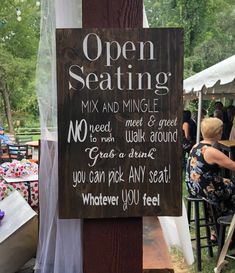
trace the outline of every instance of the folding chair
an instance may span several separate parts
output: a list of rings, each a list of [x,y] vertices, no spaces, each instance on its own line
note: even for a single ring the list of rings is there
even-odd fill
[[[12,145],[8,144],[7,146],[9,158],[10,160],[14,159],[21,160],[25,158],[26,159],[30,158],[29,157],[28,150],[28,145]]]

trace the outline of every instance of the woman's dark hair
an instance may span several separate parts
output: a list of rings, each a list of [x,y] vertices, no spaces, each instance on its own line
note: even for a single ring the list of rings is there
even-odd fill
[[[191,112],[188,110],[184,110],[183,113],[183,123],[186,122],[190,122],[191,116]]]
[[[214,117],[218,118],[223,121],[223,114],[222,110],[215,110],[213,114],[213,118]]]

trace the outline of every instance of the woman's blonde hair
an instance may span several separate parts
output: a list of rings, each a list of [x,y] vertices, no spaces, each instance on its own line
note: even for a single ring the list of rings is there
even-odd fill
[[[201,123],[201,131],[203,138],[212,139],[216,139],[221,136],[223,128],[223,124],[222,120],[221,120],[217,118],[212,117],[210,118],[204,118]]]

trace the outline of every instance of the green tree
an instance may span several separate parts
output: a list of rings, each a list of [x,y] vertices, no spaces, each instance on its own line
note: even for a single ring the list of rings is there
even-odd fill
[[[221,4],[214,7],[214,13],[208,18],[207,23],[208,24],[203,34],[203,36],[199,37],[198,42],[195,46],[193,51],[195,55],[200,56],[201,61],[204,61],[204,66],[208,67],[234,54],[235,44],[235,27],[234,29],[235,21],[235,4],[231,5],[228,1],[222,2],[221,0]]]
[[[234,54],[235,42],[235,31],[234,27],[235,23],[235,5],[234,1],[228,0],[163,0],[145,0],[145,5],[148,19],[151,27],[184,27],[185,64],[184,77],[186,78],[230,56]]]
[[[7,120],[9,132],[14,132],[12,114],[21,111],[29,110],[29,101],[31,101],[31,106],[34,113],[37,104],[34,84],[35,80],[36,60],[39,37],[39,10],[34,1],[19,1],[15,0],[9,1],[5,0],[1,0],[0,13],[0,90],[2,97],[2,106],[3,104]]]

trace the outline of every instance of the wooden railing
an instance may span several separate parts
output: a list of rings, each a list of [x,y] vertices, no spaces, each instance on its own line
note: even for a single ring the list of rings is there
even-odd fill
[[[39,127],[31,128],[30,127],[26,128],[27,127],[23,128],[19,127],[21,128],[17,128],[15,131],[16,136],[19,135],[19,136],[24,135],[40,135],[41,131]]]
[[[40,128],[36,127],[38,128],[18,128],[15,130],[15,134],[7,133],[6,131],[6,135],[8,135],[10,139],[13,143],[23,144],[29,141],[35,140],[35,136],[37,136],[37,138],[39,138],[41,134],[41,132]]]

